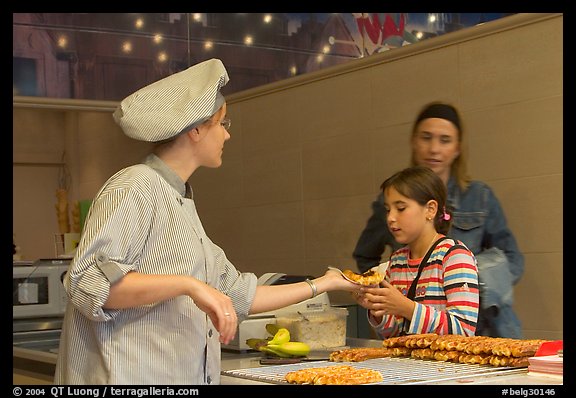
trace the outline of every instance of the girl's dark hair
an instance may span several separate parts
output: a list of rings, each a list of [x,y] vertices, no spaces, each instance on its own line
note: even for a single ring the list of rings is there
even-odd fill
[[[431,200],[435,200],[438,204],[438,210],[434,220],[434,224],[435,228],[439,233],[446,234],[450,228],[452,219],[451,212],[446,206],[447,194],[447,190],[446,186],[440,178],[429,168],[422,166],[412,166],[398,172],[387,179],[381,184],[381,189],[385,193],[386,189],[392,187],[402,195],[414,200],[420,205],[425,206]]]

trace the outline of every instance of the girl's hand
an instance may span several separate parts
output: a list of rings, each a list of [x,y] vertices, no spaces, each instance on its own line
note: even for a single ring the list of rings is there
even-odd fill
[[[369,309],[371,314],[377,319],[381,319],[385,315],[390,315],[401,316],[407,319],[411,319],[415,303],[403,295],[395,286],[391,285],[388,281],[384,280],[379,287],[371,288],[362,288],[360,294],[356,297],[356,302],[363,307]]]

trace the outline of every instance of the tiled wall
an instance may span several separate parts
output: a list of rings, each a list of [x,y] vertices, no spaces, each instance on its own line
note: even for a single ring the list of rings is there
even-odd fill
[[[492,23],[373,56],[341,66],[230,96],[228,112],[233,121],[231,139],[225,145],[223,166],[218,169],[199,169],[191,178],[201,218],[208,233],[240,270],[258,273],[271,272],[319,275],[329,266],[353,267],[351,253],[370,212],[370,206],[384,177],[408,165],[410,127],[420,106],[433,99],[454,102],[463,113],[470,152],[470,170],[473,177],[489,183],[500,200],[526,260],[526,272],[515,290],[515,306],[522,321],[525,337],[562,338],[563,322],[563,16],[559,14],[518,14]],[[151,147],[123,137],[108,112],[42,111],[18,107],[14,109],[14,151],[23,162],[14,165],[14,230],[25,252],[34,258],[50,255],[50,237],[56,227],[54,194],[57,168],[30,164],[26,157],[32,151],[38,159],[47,150],[55,160],[63,147],[73,154],[73,199],[91,198],[106,178],[119,168],[139,160]],[[43,139],[55,135],[62,134],[62,141]],[[348,297],[336,294],[331,298],[344,301]],[[26,126],[26,140],[22,139],[21,127]],[[30,135],[41,138],[30,144]],[[42,220],[39,224],[29,214]]]

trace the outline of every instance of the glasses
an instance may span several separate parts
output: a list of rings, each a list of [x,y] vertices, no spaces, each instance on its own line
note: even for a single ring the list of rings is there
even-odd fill
[[[226,129],[228,131],[230,129],[231,125],[231,120],[228,118],[224,119],[220,122],[220,125]]]

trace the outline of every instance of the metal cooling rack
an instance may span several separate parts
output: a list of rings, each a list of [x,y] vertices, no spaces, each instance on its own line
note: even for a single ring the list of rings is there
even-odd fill
[[[424,360],[408,358],[393,358],[387,357],[351,363],[325,361],[307,362],[301,363],[222,371],[223,375],[276,384],[289,384],[283,379],[287,372],[314,367],[325,367],[343,364],[347,364],[359,368],[375,369],[382,374],[384,381],[375,384],[383,385],[398,384],[428,384],[432,382],[437,382],[472,377],[509,374],[526,372],[526,368],[495,367],[490,365],[465,364],[432,360]]]

